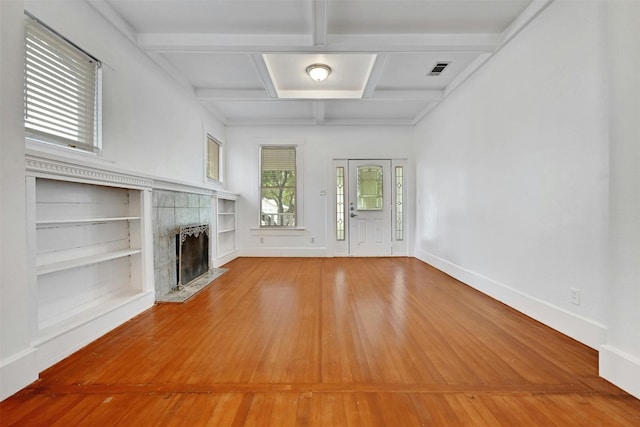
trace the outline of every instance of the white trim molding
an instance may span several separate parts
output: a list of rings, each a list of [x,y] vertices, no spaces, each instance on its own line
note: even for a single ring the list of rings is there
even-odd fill
[[[599,358],[599,375],[640,400],[640,358],[637,357],[609,344],[605,344],[600,347]]]
[[[521,292],[509,286],[457,265],[437,256],[417,249],[414,257],[442,271],[458,280],[487,295],[556,330],[594,349],[598,350],[606,341],[607,329],[605,325],[572,313],[562,308]]]
[[[0,401],[1,401],[37,380],[39,371],[37,367],[37,358],[36,360],[37,349],[30,347],[23,351],[5,360],[0,361]]]
[[[160,178],[153,178],[153,188],[157,190],[165,190],[178,192],[182,192],[206,195],[211,196],[215,195],[218,191],[198,185],[192,184],[176,181],[171,180],[167,180]]]
[[[155,302],[155,291],[148,291],[136,296],[104,313],[100,313],[91,320],[78,324],[64,332],[37,342],[37,367],[39,373],[60,361],[121,325],[154,306]]]
[[[102,185],[109,184],[120,187],[142,189],[152,188],[153,180],[128,174],[92,167],[75,164],[32,155],[25,156],[25,166],[27,174],[37,177],[59,179],[63,177],[67,180],[86,183],[98,183]]]
[[[239,256],[242,257],[328,257],[328,252],[326,247],[268,247],[260,248],[255,247],[251,248],[243,248],[239,250]]]

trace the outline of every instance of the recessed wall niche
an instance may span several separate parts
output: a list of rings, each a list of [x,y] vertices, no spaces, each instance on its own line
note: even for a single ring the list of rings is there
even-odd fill
[[[178,275],[177,268],[176,236],[180,231],[180,227],[201,224],[208,224],[211,229],[212,217],[212,196],[199,194],[154,189],[152,199],[153,223],[154,270],[156,298],[165,295],[176,288]]]

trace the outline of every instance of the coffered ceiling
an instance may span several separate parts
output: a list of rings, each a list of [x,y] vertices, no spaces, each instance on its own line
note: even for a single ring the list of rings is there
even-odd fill
[[[202,104],[227,125],[297,124],[414,125],[543,10],[553,0],[87,0],[99,11],[180,83],[192,89]],[[321,83],[311,80],[304,71],[311,63],[325,63],[333,69],[331,75]],[[448,63],[441,75],[431,76],[430,72],[437,63]]]

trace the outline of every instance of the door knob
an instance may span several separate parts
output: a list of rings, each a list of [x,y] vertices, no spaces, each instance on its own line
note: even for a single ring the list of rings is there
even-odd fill
[[[352,212],[350,215],[350,217],[353,217],[351,218],[358,216],[358,215]]]

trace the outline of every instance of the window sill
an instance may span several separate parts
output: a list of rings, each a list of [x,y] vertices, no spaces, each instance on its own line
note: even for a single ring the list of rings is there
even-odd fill
[[[112,164],[116,162],[105,156],[104,151],[99,152],[93,152],[77,149],[67,147],[37,140],[26,136],[25,141],[25,150],[27,154],[44,155],[50,158],[64,159],[79,162],[83,164],[88,161],[95,164]]]
[[[297,227],[252,227],[250,228],[252,235],[257,236],[293,236],[304,235],[306,228],[301,226]]]

